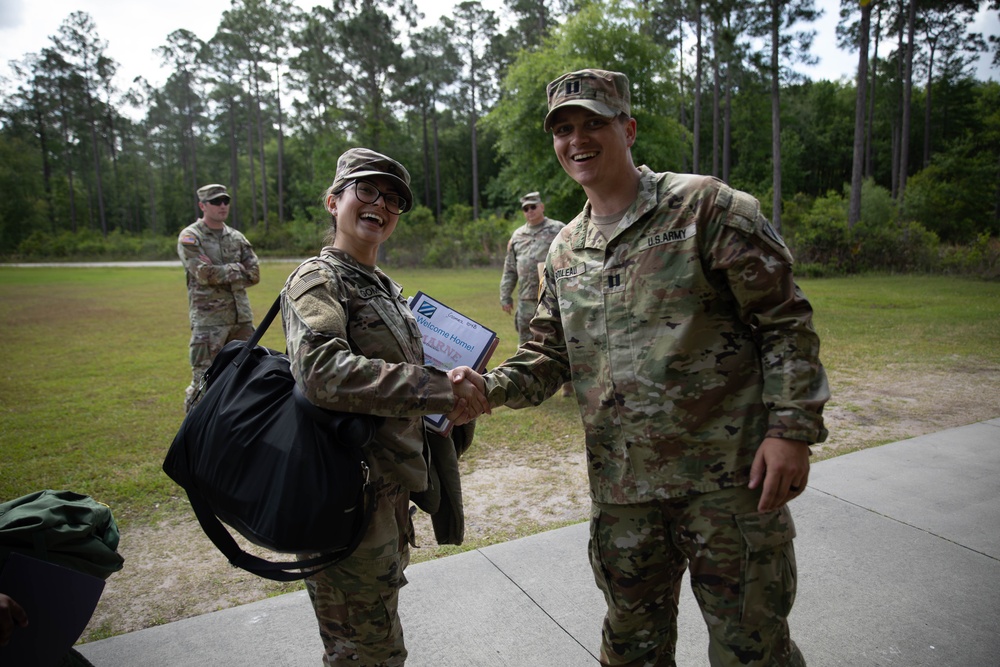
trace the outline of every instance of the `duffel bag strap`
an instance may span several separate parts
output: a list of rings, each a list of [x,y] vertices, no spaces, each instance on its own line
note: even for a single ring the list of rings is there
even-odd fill
[[[257,345],[280,311],[281,294],[279,294],[270,308],[255,330],[253,334],[244,344],[244,348],[238,356],[232,362],[237,366],[241,365]]]
[[[188,491],[188,496],[193,510],[203,530],[213,543],[226,557],[230,564],[258,576],[272,580],[285,582],[303,579],[341,561],[354,552],[366,533],[375,507],[375,492],[371,483],[366,483],[363,489],[366,508],[362,520],[362,525],[349,545],[341,550],[323,554],[308,559],[288,561],[270,561],[252,554],[242,549],[205,501],[196,493]]]

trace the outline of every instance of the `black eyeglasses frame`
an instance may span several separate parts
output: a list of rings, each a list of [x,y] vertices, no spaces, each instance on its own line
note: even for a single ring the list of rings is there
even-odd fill
[[[387,212],[398,216],[407,210],[407,204],[406,199],[402,196],[391,192],[385,193],[380,190],[370,182],[359,179],[356,179],[345,186],[342,191],[353,186],[356,198],[363,203],[370,204],[375,204],[381,196]],[[363,184],[377,193],[376,197],[370,201],[361,196],[358,190],[358,184]]]

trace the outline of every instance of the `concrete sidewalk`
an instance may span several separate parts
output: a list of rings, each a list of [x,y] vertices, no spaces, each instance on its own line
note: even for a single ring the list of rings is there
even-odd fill
[[[799,593],[790,621],[793,636],[812,667],[895,665],[910,667],[987,667],[1000,664],[1000,467],[1000,418],[845,455],[813,465],[808,490],[791,505],[798,532]],[[410,654],[408,667],[576,667],[596,665],[604,607],[586,559],[587,527],[586,523],[413,566],[406,571],[410,584],[401,591],[401,616]],[[305,666],[320,665],[321,645],[309,601],[303,591],[79,646],[78,650],[97,667],[192,667]],[[680,611],[677,664],[682,667],[707,667],[707,635],[693,596],[685,582]]]

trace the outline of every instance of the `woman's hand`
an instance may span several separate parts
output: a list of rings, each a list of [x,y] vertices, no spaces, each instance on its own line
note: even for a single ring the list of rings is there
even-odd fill
[[[485,383],[480,375],[466,365],[448,371],[448,375],[452,382],[452,387],[456,398],[455,407],[452,412],[447,415],[448,419],[458,426],[467,423],[484,414],[491,414],[491,408],[485,394]]]

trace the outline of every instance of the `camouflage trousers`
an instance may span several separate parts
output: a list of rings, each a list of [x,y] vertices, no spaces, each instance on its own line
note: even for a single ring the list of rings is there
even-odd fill
[[[738,487],[677,499],[630,505],[592,504],[590,558],[596,581],[609,607],[602,629],[601,665],[619,667],[674,667],[677,635],[677,612],[684,569],[690,570],[691,586],[709,630],[709,657],[712,667],[804,667],[805,660],[790,637],[787,620],[796,592],[796,567],[792,540],[796,532],[787,506],[765,514],[755,511],[761,492]]]
[[[523,300],[516,301],[516,307],[514,319],[514,324],[519,336],[519,345],[532,340],[532,336],[529,325],[537,306],[537,301]]]
[[[248,340],[255,330],[251,323],[244,322],[231,325],[193,326],[189,347],[189,354],[192,371],[192,380],[185,393],[185,413],[189,412],[195,403],[195,397],[204,374],[216,356],[227,343],[233,340]]]
[[[413,537],[413,527],[409,512],[409,493],[396,484],[382,486],[377,490],[376,505],[369,527],[357,550],[345,560],[307,578],[305,584],[316,615],[324,647],[323,664],[328,667],[401,667],[407,658],[398,611],[398,590],[407,583],[403,572],[409,561],[409,546]]]

